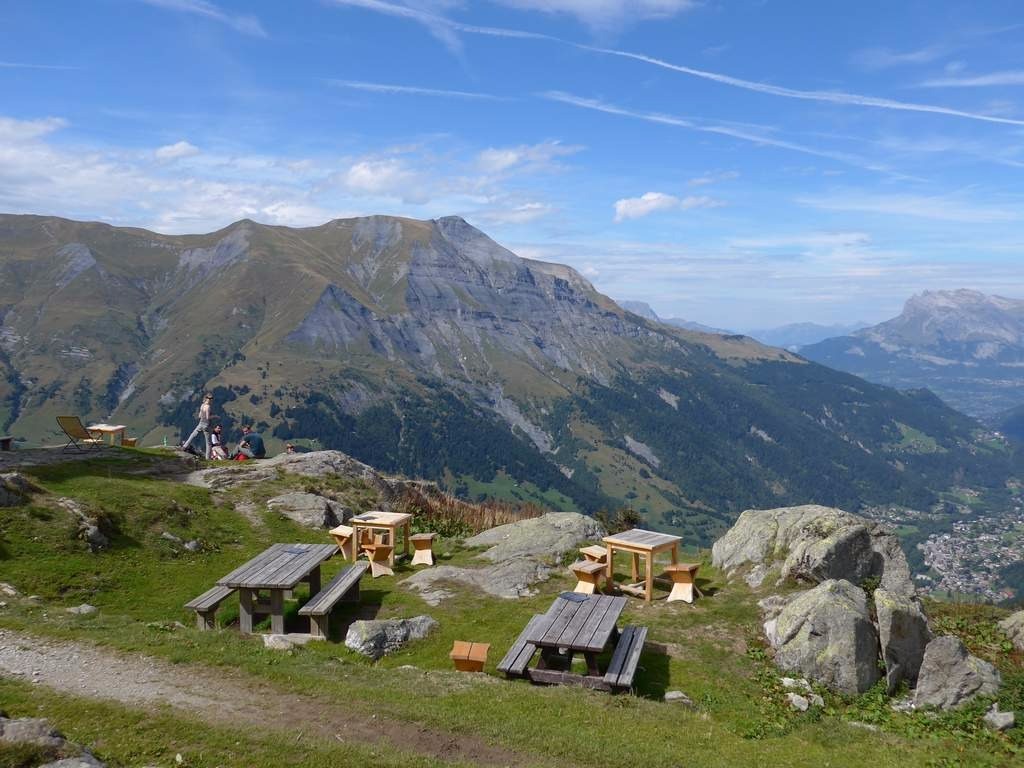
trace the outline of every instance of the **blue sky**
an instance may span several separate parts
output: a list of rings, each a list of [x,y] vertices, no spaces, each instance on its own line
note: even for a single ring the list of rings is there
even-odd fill
[[[458,213],[521,255],[571,264],[613,298],[647,300],[659,313],[739,330],[797,321],[877,321],[897,314],[904,299],[922,289],[970,287],[1009,296],[1024,297],[1024,17],[1017,2],[812,2],[753,0],[297,0],[282,3],[209,0],[6,1],[0,11],[0,211],[44,213],[178,232],[208,232],[240,218],[302,227],[345,216],[379,213],[428,218]]]

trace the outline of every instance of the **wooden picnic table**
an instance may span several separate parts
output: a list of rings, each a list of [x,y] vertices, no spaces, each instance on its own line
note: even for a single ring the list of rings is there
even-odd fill
[[[562,593],[538,622],[534,622],[525,640],[540,648],[540,658],[535,669],[530,671],[530,678],[538,682],[573,683],[598,687],[592,683],[603,678],[598,667],[597,657],[618,635],[617,623],[626,604],[626,599],[618,596],[596,595],[583,595],[576,593]],[[583,653],[587,664],[587,676],[596,679],[592,681],[581,680],[581,676],[567,672],[573,653]]]
[[[114,444],[115,435],[119,435],[121,444],[124,444],[124,436],[127,426],[125,425],[113,425],[103,423],[91,425],[85,428],[90,434],[95,433],[103,435],[107,435],[110,446]]]
[[[338,552],[336,544],[275,544],[219,580],[218,585],[238,590],[240,606],[240,630],[244,633],[252,633],[254,615],[258,613],[269,614],[271,618],[271,631],[276,634],[284,634],[284,602],[285,592],[293,589],[302,581],[308,581],[311,595],[317,595],[321,587],[320,565]],[[261,601],[259,593],[264,590],[269,593],[268,601]]]
[[[357,557],[360,540],[359,529],[382,530],[387,531],[389,536],[389,543],[392,547],[389,557],[389,565],[393,567],[395,560],[395,548],[398,528],[403,528],[403,554],[408,556],[409,550],[412,514],[377,511],[370,511],[350,518],[349,523],[353,529],[353,540],[355,544]]]
[[[658,552],[670,550],[672,564],[678,563],[678,553],[681,537],[640,529],[632,529],[627,531],[607,536],[603,540],[607,549],[606,589],[610,590],[614,589],[613,557],[616,550],[628,552],[632,555],[632,584],[622,586],[623,591],[641,594],[647,603],[653,600],[654,559]],[[638,560],[640,555],[645,556],[645,582],[638,582]]]

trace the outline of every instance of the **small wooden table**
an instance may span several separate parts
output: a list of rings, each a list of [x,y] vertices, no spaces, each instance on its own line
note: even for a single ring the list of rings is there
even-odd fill
[[[127,428],[126,425],[113,425],[105,424],[99,424],[91,425],[86,428],[90,434],[97,433],[107,435],[110,445],[114,445],[115,434],[119,436],[119,442],[124,443],[124,435]]]
[[[582,595],[575,593],[567,593],[557,598],[542,619],[534,624],[526,640],[539,648],[541,653],[536,669],[529,670],[530,679],[537,682],[580,684],[589,687],[603,687],[603,677],[598,667],[597,657],[618,635],[617,623],[626,604],[625,597],[598,595]],[[587,676],[574,675],[566,670],[574,652],[583,652],[587,665]],[[564,649],[567,655],[560,653]]]
[[[658,552],[670,550],[673,565],[678,562],[678,553],[681,537],[639,529],[633,529],[608,536],[603,539],[607,549],[607,564],[606,589],[614,589],[613,557],[616,550],[628,552],[632,555],[632,584],[623,587],[630,591],[641,592],[646,602],[651,602],[653,598],[654,558]],[[638,560],[640,555],[645,556],[645,579],[642,583],[637,581],[639,575]]]
[[[393,567],[395,560],[395,549],[398,529],[402,528],[404,541],[403,554],[409,556],[411,514],[376,511],[370,511],[351,518],[349,522],[353,529],[353,540],[357,549],[356,553],[358,556],[358,548],[360,540],[359,529],[384,530],[389,534],[388,543],[393,547],[389,556],[389,565]]]
[[[302,581],[308,581],[311,595],[316,595],[321,589],[320,565],[340,551],[335,544],[275,544],[219,580],[218,585],[238,590],[240,605],[240,630],[244,633],[252,633],[254,614],[259,613],[269,613],[271,617],[271,631],[276,634],[284,634],[284,602],[285,592],[293,589]],[[262,603],[259,598],[259,590],[268,590],[270,600]]]

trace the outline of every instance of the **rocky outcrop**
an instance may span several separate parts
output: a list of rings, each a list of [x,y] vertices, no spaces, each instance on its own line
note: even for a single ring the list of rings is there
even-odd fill
[[[49,757],[59,758],[38,768],[106,768],[104,764],[87,751],[67,741],[60,732],[52,728],[48,720],[40,718],[30,718],[8,719],[0,713],[0,743],[19,744],[28,744],[43,748]],[[74,756],[60,757],[69,754]]]
[[[316,494],[300,492],[290,492],[267,500],[267,508],[304,526],[316,529],[331,528],[348,520],[352,516],[353,512],[337,502]]]
[[[997,692],[1002,678],[994,666],[970,654],[958,637],[942,636],[931,641],[926,648],[914,696],[914,707],[933,707],[941,709],[951,709],[963,705],[978,696],[994,696]]]
[[[874,598],[881,651],[886,670],[887,689],[890,694],[894,692],[902,680],[912,685],[916,683],[926,647],[933,637],[926,618],[917,600],[903,595],[893,594],[878,588],[874,593]]]
[[[110,544],[109,537],[101,530],[99,517],[89,513],[75,500],[64,497],[57,500],[57,504],[76,517],[78,524],[78,538],[87,543],[91,551],[95,553],[108,548]]]
[[[766,622],[765,632],[776,653],[775,659],[780,668],[800,672],[807,677],[840,693],[855,694],[868,690],[880,677],[878,666],[878,635],[869,615],[866,597],[863,590],[844,580],[828,580],[812,589],[797,595],[787,602],[777,617]]]
[[[25,476],[18,472],[0,474],[0,508],[20,506],[27,503],[31,494],[40,492],[42,490]]]
[[[404,581],[403,585],[416,591],[427,604],[436,606],[453,594],[447,584],[458,583],[475,588],[496,597],[508,599],[530,596],[536,593],[533,585],[540,581],[547,580],[554,569],[532,558],[523,558],[503,562],[481,568],[467,568],[451,566],[442,566],[421,570]]]
[[[821,583],[830,579],[841,579],[858,585],[869,578],[877,578],[882,588],[892,594],[913,596],[914,589],[908,564],[895,535],[881,525],[842,510],[818,505],[806,505],[766,510],[745,510],[727,533],[712,546],[713,565],[730,573],[744,567],[778,566],[782,577]]]
[[[1024,610],[1013,613],[1005,619],[999,622],[999,626],[1005,633],[1017,650],[1024,651]]]
[[[355,622],[350,626],[345,639],[345,645],[352,650],[375,659],[398,650],[410,641],[425,638],[439,623],[429,616],[422,615],[409,619],[378,620],[368,621],[361,620]]]
[[[524,558],[539,559],[548,562],[558,561],[565,553],[575,550],[582,542],[600,540],[606,533],[599,523],[591,517],[571,512],[547,513],[542,516],[492,528],[466,540],[466,545],[491,547],[480,556],[495,563]]]

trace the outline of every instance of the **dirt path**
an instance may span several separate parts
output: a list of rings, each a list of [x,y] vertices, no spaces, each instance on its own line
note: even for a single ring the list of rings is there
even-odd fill
[[[278,691],[268,684],[226,671],[169,663],[142,656],[130,656],[88,645],[60,642],[14,631],[0,630],[0,674],[32,681],[70,695],[112,701],[143,709],[166,704],[214,725],[241,726],[286,730],[293,738],[296,734],[359,744],[378,743],[444,761],[489,766],[526,766],[544,764],[545,760],[495,747],[472,737],[433,730],[412,723],[347,711],[334,702]]]

